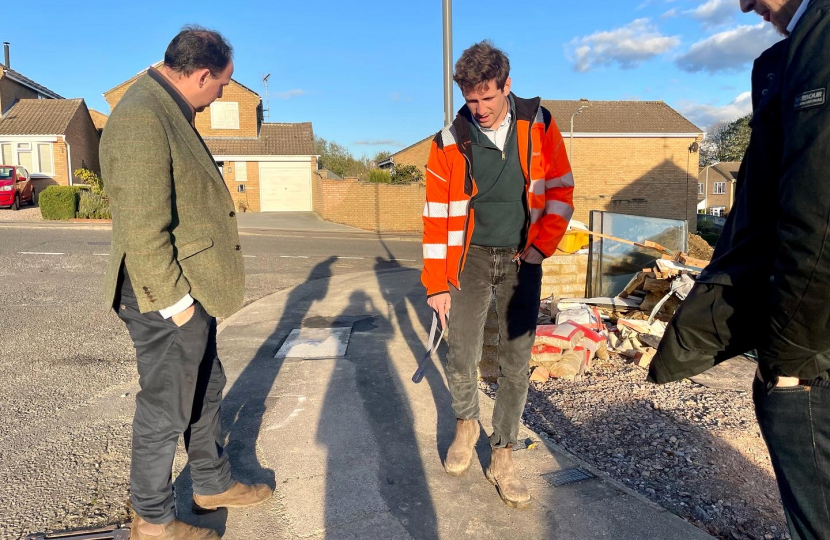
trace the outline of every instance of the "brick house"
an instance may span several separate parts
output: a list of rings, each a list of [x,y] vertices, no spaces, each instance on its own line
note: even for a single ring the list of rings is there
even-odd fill
[[[73,172],[83,166],[100,174],[98,149],[99,145],[99,136],[84,100],[79,99],[19,99],[0,119],[0,155],[3,163],[24,166],[30,173],[35,189],[39,192],[49,185],[73,185]]]
[[[736,182],[741,162],[722,162],[702,168],[698,176],[698,204],[697,208],[699,213],[723,217],[731,210],[734,202]]]
[[[25,99],[62,99],[62,97],[53,91],[35,82],[9,67],[8,50],[7,48],[5,60],[6,64],[0,64],[0,115],[4,115],[18,100]]]
[[[542,104],[550,111],[563,136],[576,181],[574,197],[575,219],[587,222],[591,209],[638,215],[689,220],[690,230],[694,230],[696,224],[698,153],[704,132],[662,101],[603,101],[543,100]],[[381,164],[386,167],[394,164],[417,165],[424,173],[432,137],[432,135],[394,154]],[[571,117],[582,105],[588,105],[574,119],[574,133],[571,141],[570,125]]]
[[[245,211],[261,212],[272,211],[309,211],[313,210],[312,195],[312,177],[318,166],[311,122],[292,124],[263,122],[263,102],[258,94],[232,79],[220,98],[203,111],[197,113],[195,121],[196,127],[212,154],[239,209]],[[145,72],[139,74],[103,93],[112,110],[132,83]],[[160,68],[161,61],[153,66]]]

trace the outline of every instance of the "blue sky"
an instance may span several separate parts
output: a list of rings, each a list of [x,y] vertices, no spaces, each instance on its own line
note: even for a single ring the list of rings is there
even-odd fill
[[[343,144],[357,156],[397,150],[436,132],[443,123],[441,1],[383,2],[375,0],[286,2],[148,1],[124,4],[75,0],[71,3],[44,1],[36,6],[15,1],[4,3],[0,41],[11,41],[11,67],[66,97],[84,97],[89,107],[110,113],[101,94],[162,58],[167,44],[183,24],[194,23],[221,30],[235,48],[235,79],[264,96],[261,76],[270,72],[270,122],[313,122],[315,134]],[[489,37],[510,56],[514,92],[522,97],[541,96],[546,99],[663,100],[703,128],[716,121],[733,119],[750,111],[749,83],[752,60],[780,37],[755,14],[741,14],[737,0],[526,1],[457,0],[453,1],[454,59],[470,44]],[[456,89],[454,103],[457,109],[463,101]]]

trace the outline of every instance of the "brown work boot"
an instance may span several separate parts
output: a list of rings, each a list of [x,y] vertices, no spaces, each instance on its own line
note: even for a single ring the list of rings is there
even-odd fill
[[[253,506],[261,503],[267,500],[271,497],[273,492],[270,487],[264,484],[246,485],[235,481],[231,488],[222,493],[214,495],[203,495],[193,494],[193,500],[192,509],[195,514],[204,514],[212,512],[216,510],[220,507],[231,508],[237,508]]]
[[[136,515],[131,527],[130,540],[220,540],[220,536],[214,531],[210,529],[194,527],[176,519],[164,524],[160,525],[148,523],[139,516]]]
[[[491,452],[491,461],[485,472],[487,478],[496,488],[503,501],[509,506],[515,508],[524,508],[530,505],[531,497],[526,486],[516,475],[512,453],[512,444],[505,448],[493,448]]]
[[[465,420],[457,419],[456,430],[454,439],[448,450],[445,462],[445,469],[447,473],[453,476],[459,476],[465,472],[469,467],[471,463],[474,448],[478,440],[480,433],[478,419],[471,419]]]

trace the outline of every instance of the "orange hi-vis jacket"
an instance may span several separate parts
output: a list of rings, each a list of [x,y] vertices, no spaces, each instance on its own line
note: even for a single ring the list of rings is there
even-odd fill
[[[465,104],[452,123],[437,133],[432,142],[426,172],[426,203],[424,209],[423,257],[425,262],[421,278],[429,296],[449,292],[449,285],[461,289],[460,277],[474,228],[474,205],[470,201],[477,193],[469,131],[474,128],[469,110]],[[525,237],[522,245],[516,246],[518,258],[526,249],[535,249],[545,257],[553,254],[566,230],[573,213],[573,195],[574,181],[561,134],[549,111],[540,106],[540,98],[522,99],[514,96],[519,156],[525,179],[526,215]]]

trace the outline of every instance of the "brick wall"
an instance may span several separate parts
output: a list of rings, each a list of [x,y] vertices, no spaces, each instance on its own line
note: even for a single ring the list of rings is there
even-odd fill
[[[80,106],[67,127],[65,138],[69,146],[72,173],[84,165],[89,169],[100,175],[99,152],[99,136],[88,110],[85,106]]]
[[[556,298],[581,298],[585,296],[588,264],[588,254],[571,254],[569,255],[556,255],[546,259],[543,264],[542,299],[552,296]],[[479,365],[479,373],[482,380],[495,381],[498,376],[498,319],[495,309],[495,304],[491,303],[485,325],[484,344],[481,359]]]
[[[203,137],[241,137],[254,138],[258,136],[259,126],[259,107],[262,99],[233,80],[224,90],[223,96],[215,102],[238,102],[239,116],[239,129],[212,129],[210,107],[196,115],[196,128]]]
[[[395,165],[411,165],[416,166],[425,176],[425,168],[427,164],[433,136],[431,136],[426,139],[415,144],[393,155]]]
[[[224,162],[223,167],[223,177],[238,211],[256,212],[260,212],[260,193],[259,162]],[[245,167],[247,174],[247,181],[237,181],[237,167]],[[238,185],[245,185],[245,192],[238,192]]]
[[[698,152],[689,153],[689,147],[692,143],[701,141],[691,138],[575,138],[573,142],[573,156],[570,157],[576,185],[574,195],[575,214],[573,218],[588,223],[590,210],[598,210],[655,217],[677,219],[689,219],[690,230],[694,230],[696,223]],[[566,149],[570,152],[570,145],[566,136]]]
[[[36,99],[38,96],[37,92],[5,77],[0,72],[0,114],[5,113],[17,100],[24,99]]]
[[[315,174],[312,178],[314,210],[322,219],[374,231],[418,231],[422,229],[422,217],[425,198],[425,187],[418,184],[398,185],[379,184],[359,181],[355,179],[345,179],[341,180],[325,179]]]

